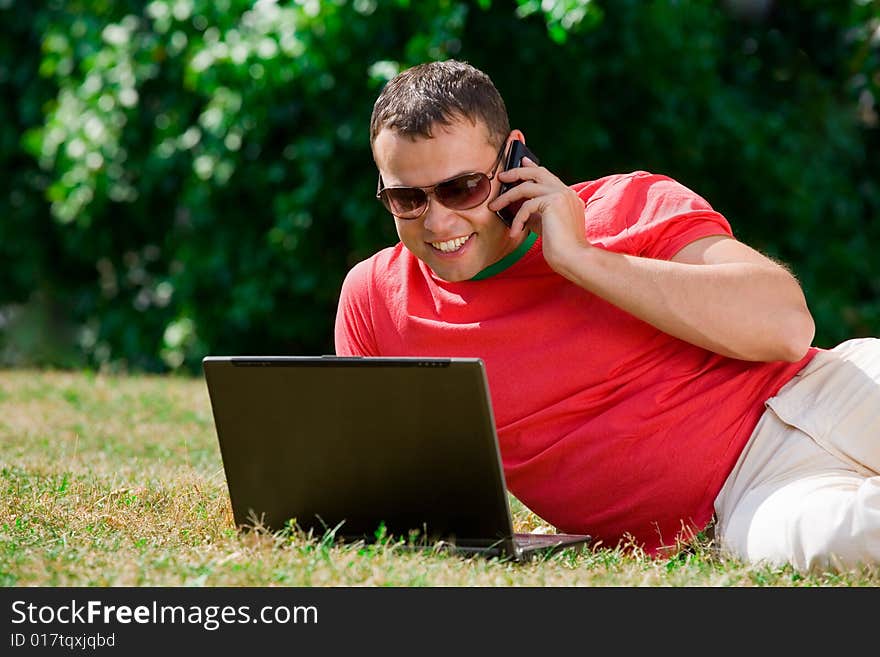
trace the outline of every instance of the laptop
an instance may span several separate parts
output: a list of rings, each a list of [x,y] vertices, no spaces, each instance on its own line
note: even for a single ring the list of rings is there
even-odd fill
[[[273,531],[293,526],[310,535],[349,542],[394,537],[401,546],[449,549],[458,553],[505,557],[518,561],[570,547],[588,546],[590,535],[514,533],[484,363],[478,358],[413,358],[314,356],[207,356],[202,361],[235,522],[241,530],[257,523]]]

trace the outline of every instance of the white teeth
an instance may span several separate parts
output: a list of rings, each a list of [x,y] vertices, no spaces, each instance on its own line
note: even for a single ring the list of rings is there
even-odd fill
[[[459,250],[470,237],[470,235],[466,236],[443,242],[431,242],[431,245],[435,248],[446,253]]]

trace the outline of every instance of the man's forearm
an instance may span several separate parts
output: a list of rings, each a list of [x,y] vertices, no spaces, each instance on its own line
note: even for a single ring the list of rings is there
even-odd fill
[[[804,356],[814,337],[814,324],[799,285],[792,275],[780,266],[747,262],[711,264],[688,264],[633,256],[588,247],[578,249],[577,255],[565,259],[565,264],[556,266],[557,271],[580,286],[668,334],[723,355],[746,360],[763,361],[781,360],[796,361]]]

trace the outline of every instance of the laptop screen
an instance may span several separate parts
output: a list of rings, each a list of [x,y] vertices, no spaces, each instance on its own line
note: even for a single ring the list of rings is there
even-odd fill
[[[511,535],[512,527],[484,366],[477,358],[206,357],[203,364],[236,525],[247,526],[258,520],[267,529],[278,530],[291,523],[318,537],[333,529],[337,538],[370,540],[381,529],[400,538],[448,539],[458,544],[487,545]]]

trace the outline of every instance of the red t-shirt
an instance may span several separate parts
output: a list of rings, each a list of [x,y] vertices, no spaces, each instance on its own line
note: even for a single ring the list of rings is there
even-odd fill
[[[399,243],[354,266],[343,285],[334,333],[338,355],[478,357],[485,362],[508,489],[534,512],[564,532],[588,533],[610,547],[629,537],[650,553],[675,543],[682,529],[699,532],[712,517],[714,500],[763,411],[763,403],[809,361],[816,349],[799,362],[750,362],[721,356],[670,336],[568,281],[545,264],[540,239],[509,268],[483,280],[444,282]],[[638,256],[667,259],[694,239],[732,232],[727,221],[702,198],[668,177],[635,171],[572,186],[585,202],[586,232],[592,245]],[[437,413],[455,413],[437,400]]]

